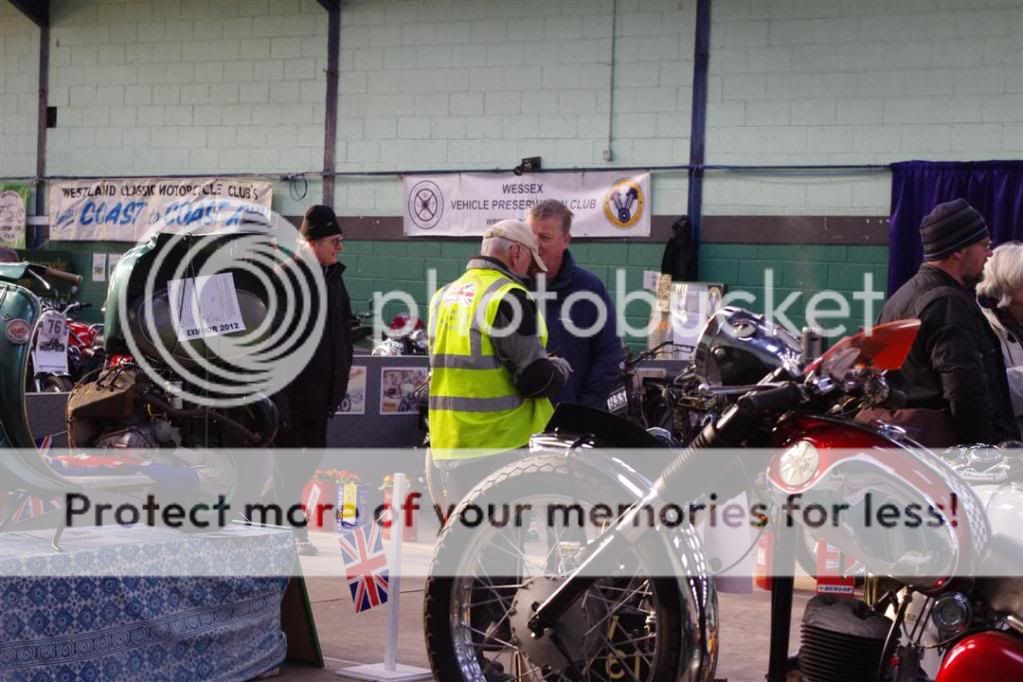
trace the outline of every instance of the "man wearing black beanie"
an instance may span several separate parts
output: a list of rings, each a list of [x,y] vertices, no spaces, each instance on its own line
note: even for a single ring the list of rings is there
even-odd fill
[[[273,398],[280,414],[281,424],[276,441],[277,447],[297,450],[291,453],[278,455],[275,483],[278,502],[288,507],[300,503],[301,492],[321,461],[323,449],[327,447],[327,422],[345,397],[353,355],[351,328],[351,304],[342,275],[346,267],[336,260],[343,249],[342,231],[334,211],[329,206],[315,205],[307,210],[299,231],[302,239],[298,248],[309,251],[285,263],[279,273],[282,279],[304,277],[310,300],[297,303],[308,306],[311,320],[322,318],[324,322],[323,332],[310,359],[290,384]],[[308,542],[307,530],[303,527],[296,533],[301,554],[316,554],[315,547]],[[326,296],[321,300],[315,280],[307,267],[321,267]],[[292,322],[300,318],[301,310],[285,311]],[[307,330],[295,329],[294,334],[306,334]]]
[[[1019,438],[1012,412],[1005,369],[998,342],[976,302],[973,288],[980,279],[991,252],[990,234],[984,217],[962,198],[938,205],[923,219],[920,228],[925,260],[916,275],[900,288],[883,307],[880,323],[915,318],[921,319],[921,329],[910,355],[900,371],[908,407],[944,414],[947,428],[941,429],[940,420],[924,433],[911,434],[926,445],[937,447],[956,444],[995,443]]]

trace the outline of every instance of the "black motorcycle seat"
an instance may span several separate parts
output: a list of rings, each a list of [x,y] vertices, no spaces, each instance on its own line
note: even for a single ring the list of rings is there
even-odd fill
[[[576,404],[563,403],[558,405],[547,426],[545,431],[583,435],[592,435],[598,446],[614,448],[664,448],[664,444],[635,423],[600,410]]]

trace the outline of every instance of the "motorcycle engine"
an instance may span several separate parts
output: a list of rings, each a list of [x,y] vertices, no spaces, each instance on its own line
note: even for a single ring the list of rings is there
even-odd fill
[[[96,381],[76,384],[69,397],[66,415],[70,447],[160,448],[180,445],[180,433],[167,419],[148,411],[145,395],[158,389],[139,367],[128,364],[114,366],[100,373]]]
[[[865,602],[857,599],[836,597],[831,595],[819,595],[809,601],[804,612],[802,627],[802,643],[799,654],[799,671],[802,679],[808,682],[860,682],[874,679],[881,661],[885,642],[892,624],[890,619],[873,611]]]

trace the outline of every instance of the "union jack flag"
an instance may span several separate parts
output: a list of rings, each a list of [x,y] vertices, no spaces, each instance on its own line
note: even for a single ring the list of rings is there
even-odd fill
[[[477,288],[473,282],[468,282],[461,285],[459,288],[450,290],[445,293],[444,302],[450,304],[470,305],[476,294]]]
[[[11,517],[11,523],[16,524],[62,508],[62,502],[58,497],[48,501],[42,499],[26,495],[22,495],[19,502],[15,502],[17,506]],[[10,495],[16,500],[18,499],[14,494]]]
[[[10,519],[11,524],[16,524],[62,508],[62,501],[59,497],[51,500],[45,500],[24,494],[14,493],[7,493],[6,498],[6,504],[16,505]],[[35,441],[41,455],[48,459],[48,452],[52,446],[53,439],[52,435],[47,435]],[[0,491],[0,510],[4,507],[3,493]]]
[[[386,556],[379,524],[370,524],[368,529],[369,537],[367,538],[367,526],[362,526],[340,532],[339,539],[342,557],[346,568],[346,575],[353,600],[356,613],[380,606],[388,601],[389,582]]]

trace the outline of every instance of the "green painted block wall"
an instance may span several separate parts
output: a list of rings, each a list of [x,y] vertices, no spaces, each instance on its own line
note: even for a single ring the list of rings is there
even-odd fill
[[[843,325],[854,332],[865,320],[863,302],[852,299],[852,293],[862,288],[864,274],[872,275],[874,289],[883,292],[886,286],[887,266],[887,246],[751,245],[707,243],[700,250],[701,280],[726,283],[731,291],[742,290],[757,297],[756,304],[745,306],[763,313],[765,298],[765,272],[773,271],[776,301],[783,301],[794,293],[799,295],[788,309],[788,317],[798,329],[805,325],[805,304],[810,297],[823,289],[834,290],[850,301],[850,314],[847,318],[828,320],[828,324]],[[425,269],[435,268],[440,287],[460,275],[467,260],[477,253],[478,243],[474,241],[433,241],[416,240],[404,242],[382,241],[347,241],[341,259],[347,264],[346,279],[356,310],[370,312],[373,291],[407,290],[424,310],[426,305]],[[659,270],[663,247],[660,243],[577,243],[571,247],[577,263],[598,275],[606,283],[613,300],[618,293],[618,270],[624,274],[624,293],[641,289],[644,270]],[[634,327],[644,326],[649,320],[649,307],[633,302],[626,310],[629,324]],[[405,310],[402,305],[392,301],[384,308],[384,319]],[[640,347],[646,343],[644,338],[628,337],[630,345]],[[817,309],[832,310],[828,304]]]
[[[887,246],[773,245],[703,243],[699,260],[702,281],[727,283],[730,291],[743,291],[756,296],[756,304],[745,306],[763,313],[765,298],[765,277],[770,270],[774,279],[777,302],[795,293],[799,296],[788,309],[788,317],[798,329],[806,323],[804,309],[807,299],[819,291],[829,289],[844,295],[851,304],[850,318],[830,321],[856,331],[864,322],[863,302],[851,299],[852,293],[862,287],[864,274],[872,274],[874,290],[884,291],[886,284]],[[427,304],[427,271],[435,268],[439,287],[457,278],[470,258],[477,253],[478,241],[446,240],[364,241],[348,240],[341,258],[347,267],[345,277],[356,312],[372,312],[373,292],[404,291],[411,295],[425,315]],[[663,243],[597,243],[577,242],[571,247],[578,264],[598,275],[606,283],[613,300],[618,294],[617,274],[620,269],[625,285],[624,293],[641,290],[644,270],[658,270],[663,252]],[[90,280],[92,253],[121,253],[130,245],[119,243],[95,243],[50,243],[43,249],[69,255],[72,267],[85,277],[80,296],[95,306],[82,317],[98,320],[107,284]],[[640,303],[631,303],[626,311],[629,325],[643,327],[649,320],[649,308]],[[404,305],[393,300],[384,307],[384,320],[406,309]],[[626,339],[632,347],[643,347],[645,339],[634,335]]]

